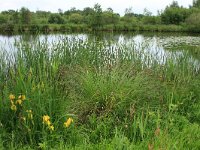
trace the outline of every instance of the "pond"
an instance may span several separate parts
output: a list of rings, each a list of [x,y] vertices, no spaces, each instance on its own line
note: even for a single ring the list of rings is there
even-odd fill
[[[34,50],[35,43],[47,43],[50,52],[55,45],[61,44],[66,41],[71,42],[71,44],[76,41],[84,43],[89,41],[101,43],[106,43],[103,48],[107,51],[111,51],[115,57],[118,55],[116,52],[120,47],[121,45],[126,46],[130,54],[132,51],[140,53],[142,52],[148,54],[148,56],[159,62],[157,63],[165,63],[167,58],[172,58],[175,60],[181,57],[187,56],[187,60],[194,66],[198,69],[200,68],[200,36],[198,35],[182,33],[183,34],[173,33],[125,33],[107,33],[93,34],[83,33],[79,34],[75,33],[73,34],[50,34],[44,35],[46,34],[34,35],[13,35],[9,36],[5,35],[0,35],[0,55],[5,52],[10,55],[18,51],[19,47],[19,43],[27,43],[31,44]]]

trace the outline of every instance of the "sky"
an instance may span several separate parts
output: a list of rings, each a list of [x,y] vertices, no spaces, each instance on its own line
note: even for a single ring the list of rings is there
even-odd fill
[[[173,0],[0,0],[0,11],[7,10],[11,9],[18,10],[23,6],[27,8],[32,11],[41,10],[49,11],[54,12],[58,12],[58,9],[62,9],[64,11],[68,10],[73,7],[75,7],[78,9],[83,10],[83,8],[88,7],[93,7],[95,3],[99,3],[102,7],[103,10],[106,10],[106,8],[111,7],[114,11],[115,12],[121,14],[119,15],[124,15],[124,12],[126,8],[128,8],[132,7],[133,12],[136,13],[143,13],[144,8],[148,9],[150,11],[155,15],[156,15],[158,10],[164,10],[167,5],[171,4]],[[189,7],[190,4],[191,5],[193,0],[177,0],[180,6]]]

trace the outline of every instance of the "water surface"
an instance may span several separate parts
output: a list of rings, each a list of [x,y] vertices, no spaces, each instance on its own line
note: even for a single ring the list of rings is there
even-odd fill
[[[160,63],[165,63],[167,58],[171,58],[176,59],[187,55],[188,60],[191,64],[199,68],[200,64],[200,36],[198,35],[187,34],[167,33],[158,34],[152,33],[128,33],[130,34],[123,33],[119,33],[115,34],[111,33],[91,34],[79,34],[50,34],[46,35],[42,34],[40,35],[13,35],[9,36],[5,35],[0,35],[0,54],[4,52],[11,54],[18,51],[17,43],[21,43],[23,42],[30,43],[34,47],[35,42],[44,42],[48,43],[49,49],[50,51],[53,45],[60,44],[66,40],[73,42],[76,41],[80,41],[85,42],[89,41],[98,42],[107,42],[109,46],[105,47],[105,51],[111,47],[112,51],[115,55],[116,50],[119,49],[120,45],[126,45],[131,48],[129,48],[130,53],[132,51],[148,53],[152,58],[156,59]]]

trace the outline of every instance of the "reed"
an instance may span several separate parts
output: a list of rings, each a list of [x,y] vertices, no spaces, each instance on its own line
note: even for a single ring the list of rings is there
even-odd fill
[[[114,43],[111,41],[100,41],[97,39],[81,39],[60,37],[59,42],[42,40],[36,38],[30,42],[26,42],[23,40],[16,41],[15,46],[16,51],[8,52],[2,48],[0,51],[0,129],[1,133],[0,138],[2,148],[25,149],[54,149],[58,147],[61,149],[104,149],[116,149],[136,149],[147,148],[180,149],[185,148],[192,149],[196,149],[200,148],[199,141],[198,143],[200,129],[199,126],[200,111],[199,93],[200,79],[199,68],[191,60],[191,56],[186,52],[179,55],[161,55],[157,52],[152,54],[146,50],[152,46],[148,43],[136,46],[134,42],[128,41],[124,41],[120,43]]]

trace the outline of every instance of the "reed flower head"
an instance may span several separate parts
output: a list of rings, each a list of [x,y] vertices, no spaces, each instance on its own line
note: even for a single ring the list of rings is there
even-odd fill
[[[73,121],[73,119],[72,118],[68,118],[66,122],[65,121],[64,125],[67,129],[71,124]]]
[[[10,93],[9,98],[11,101],[15,99],[15,97],[12,93],[11,95]]]

